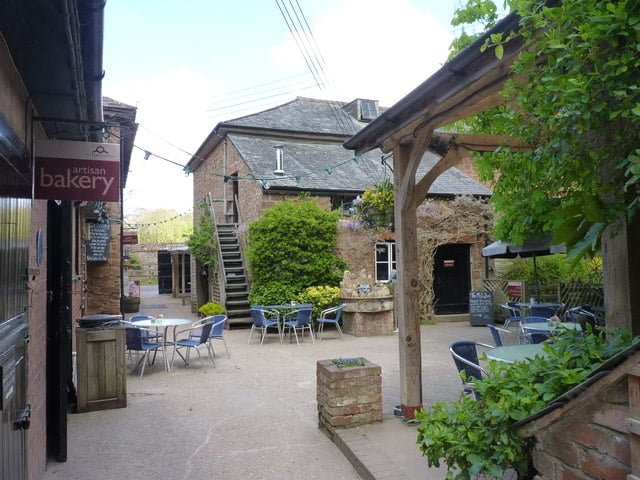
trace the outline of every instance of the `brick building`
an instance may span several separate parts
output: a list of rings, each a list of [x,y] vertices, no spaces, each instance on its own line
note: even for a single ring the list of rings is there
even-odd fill
[[[73,332],[78,317],[95,313],[120,313],[120,190],[126,181],[129,158],[135,135],[135,108],[109,101],[103,106],[101,80],[104,73],[102,63],[103,6],[72,0],[0,1],[0,232],[0,374],[2,382],[2,399],[0,425],[0,477],[18,480],[42,478],[48,460],[65,461],[67,457],[67,413],[73,410],[75,393],[72,375]],[[44,166],[34,167],[39,157],[49,161],[47,175],[62,171],[83,176],[84,181],[66,182],[67,191],[48,196],[42,194]],[[91,227],[105,233],[105,258],[93,263],[87,259]],[[97,188],[84,188],[92,175],[102,175],[110,195],[101,198]],[[46,157],[39,148],[45,143],[58,150],[59,156]],[[72,152],[82,151],[82,164],[73,163],[81,172],[74,172],[67,161],[78,161]],[[107,160],[111,163],[92,169],[87,164]],[[85,195],[75,196],[83,187]]]
[[[263,211],[285,198],[309,193],[323,209],[341,209],[348,216],[351,202],[358,196],[393,176],[393,159],[376,149],[357,157],[342,147],[343,143],[384,111],[375,100],[359,99],[346,103],[299,97],[289,102],[262,112],[218,124],[201,145],[188,164],[194,179],[194,218],[197,223],[198,206],[203,199],[210,197],[217,224],[246,225],[259,218]],[[482,228],[470,234],[453,235],[448,242],[436,246],[442,265],[446,258],[448,268],[425,272],[429,285],[441,291],[435,292],[436,314],[468,313],[468,290],[480,287],[483,273],[480,251],[484,238]],[[345,259],[353,271],[367,270],[377,281],[389,282],[395,268],[395,235],[387,231],[372,239],[370,233],[346,227],[339,230],[338,254]],[[488,199],[492,192],[459,169],[453,168],[443,173],[434,183],[425,198],[425,202],[449,202],[462,195]],[[434,152],[426,152],[417,174],[422,173],[440,157]]]

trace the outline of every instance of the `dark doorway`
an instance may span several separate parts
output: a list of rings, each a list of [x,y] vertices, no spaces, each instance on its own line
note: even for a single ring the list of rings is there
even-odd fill
[[[173,281],[172,258],[171,252],[167,250],[160,250],[157,252],[158,274],[158,294],[173,294]],[[185,281],[185,292],[188,293],[191,291],[190,272],[190,256],[186,254],[185,263],[185,268],[184,273],[181,264],[178,266],[177,271],[178,276],[177,281],[177,289],[180,291],[184,274]]]
[[[468,306],[470,286],[470,246],[466,244],[451,244],[441,246],[437,248],[434,261],[434,279],[435,313],[440,315],[445,314],[453,314],[468,313]]]
[[[158,294],[172,294],[172,277],[171,254],[166,250],[161,250],[157,252],[158,275]]]
[[[233,197],[232,202],[232,210],[233,214],[232,223],[236,224],[239,223],[239,213],[238,209],[239,193],[238,172],[234,172],[231,177],[232,181],[232,193]]]

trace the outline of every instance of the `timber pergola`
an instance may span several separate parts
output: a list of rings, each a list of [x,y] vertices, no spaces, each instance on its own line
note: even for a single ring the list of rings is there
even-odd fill
[[[402,415],[408,419],[414,418],[416,410],[422,409],[421,348],[419,306],[419,273],[416,208],[424,200],[431,185],[440,174],[460,161],[462,151],[489,151],[507,143],[511,148],[524,149],[519,143],[502,137],[478,136],[438,132],[437,128],[505,103],[500,93],[511,74],[511,65],[525,46],[524,38],[517,35],[503,45],[505,54],[498,59],[492,48],[480,49],[493,34],[518,32],[520,17],[512,12],[470,46],[444,65],[441,69],[345,143],[345,148],[353,150],[358,154],[377,148],[386,153],[393,152],[394,176],[397,275],[396,292],[396,310],[399,332],[399,359]],[[636,248],[640,234],[640,217],[636,216],[630,223],[623,218],[607,227],[601,238],[604,285],[605,315],[607,327],[625,327],[634,337],[640,334],[640,249]],[[440,160],[420,179],[416,178],[417,167],[427,149],[441,155]],[[547,4],[555,4],[558,0],[547,0]]]
[[[505,142],[517,148],[517,142],[510,142],[507,138],[439,132],[437,128],[505,103],[500,93],[505,82],[509,78],[511,65],[525,45],[523,39],[517,36],[504,45],[504,55],[499,60],[491,47],[481,52],[481,47],[492,33],[502,32],[506,34],[518,30],[519,16],[512,12],[466,49],[446,63],[441,69],[345,143],[345,148],[361,153],[377,148],[386,153],[393,152],[395,207],[397,276],[396,291],[396,310],[399,332],[399,357],[402,416],[407,419],[413,419],[416,411],[422,408],[421,346],[419,296],[419,262],[414,261],[418,256],[416,209],[425,198],[430,187],[440,174],[459,163],[466,151],[492,151]],[[416,178],[417,169],[423,156],[428,149],[442,157],[420,180]]]

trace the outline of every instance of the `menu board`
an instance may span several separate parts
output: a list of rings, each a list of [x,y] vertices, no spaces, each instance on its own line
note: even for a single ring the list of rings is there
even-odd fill
[[[111,226],[109,222],[101,223],[93,222],[89,224],[89,238],[86,243],[86,255],[87,261],[107,261],[109,253],[109,246],[111,230]]]
[[[493,292],[489,291],[469,291],[469,305],[470,323],[474,326],[486,326],[487,324],[494,323],[494,315]]]

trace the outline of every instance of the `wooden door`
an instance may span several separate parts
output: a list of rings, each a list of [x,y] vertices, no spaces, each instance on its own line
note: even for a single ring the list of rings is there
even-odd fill
[[[106,409],[126,407],[125,337],[123,328],[88,328],[90,329],[80,328],[76,330],[77,358],[77,411],[82,412]]]

